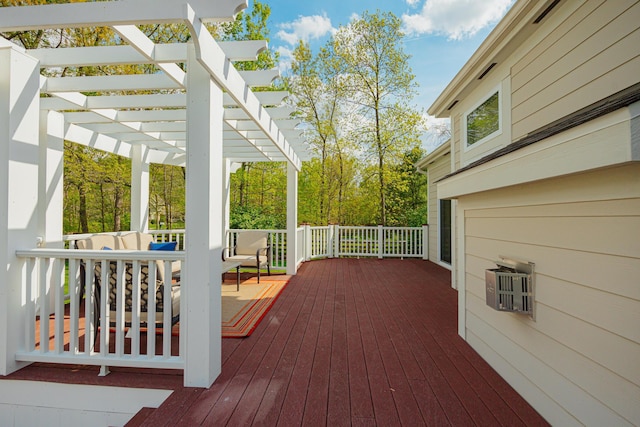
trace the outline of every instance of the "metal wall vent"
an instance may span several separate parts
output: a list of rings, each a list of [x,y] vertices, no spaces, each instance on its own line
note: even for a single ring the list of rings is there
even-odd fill
[[[493,269],[489,269],[485,271],[486,286],[486,304],[496,310],[526,314],[535,320],[534,311],[534,263],[516,260],[501,256],[499,261],[495,261],[497,268]]]

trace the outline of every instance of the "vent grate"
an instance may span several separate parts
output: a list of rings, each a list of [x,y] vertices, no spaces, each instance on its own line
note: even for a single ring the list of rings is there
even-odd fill
[[[533,263],[512,263],[503,259],[503,261],[497,261],[498,268],[485,270],[486,288],[486,301],[487,305],[499,311],[513,312],[527,314],[534,319]]]

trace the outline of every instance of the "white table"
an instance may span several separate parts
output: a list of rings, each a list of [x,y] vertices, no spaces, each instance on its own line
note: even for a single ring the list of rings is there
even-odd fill
[[[239,262],[227,261],[223,261],[222,264],[222,272],[223,274],[235,268],[236,270],[236,275],[237,291],[239,291],[240,277],[240,269],[241,263]]]

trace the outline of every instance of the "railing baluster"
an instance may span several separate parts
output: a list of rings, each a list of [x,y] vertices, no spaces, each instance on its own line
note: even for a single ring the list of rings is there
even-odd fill
[[[79,288],[79,267],[76,259],[68,259],[68,273],[67,278],[69,299],[70,319],[69,323],[70,328],[69,351],[73,354],[77,354],[79,350]],[[63,262],[67,261],[63,258]]]
[[[61,263],[59,259],[52,259],[49,290],[54,296],[54,350],[58,355],[64,351],[64,282],[61,283],[60,277],[63,271],[60,267]]]
[[[90,354],[93,350],[93,346],[95,338],[95,334],[97,333],[96,326],[93,321],[95,313],[99,311],[95,304],[96,287],[94,285],[94,277],[95,265],[93,260],[89,259],[85,261],[85,274],[84,278],[85,288],[84,290],[85,294],[85,345],[84,350],[85,354]]]
[[[110,264],[108,260],[103,259],[101,261],[101,273],[100,304],[100,355],[104,357],[109,353],[110,338],[109,329],[110,328],[109,285],[110,276],[109,271]]]
[[[154,357],[156,352],[155,346],[156,334],[156,309],[157,277],[156,273],[157,269],[157,263],[154,261],[150,261],[149,264],[148,281],[147,314],[147,356],[150,358]]]
[[[40,349],[43,354],[49,352],[49,338],[50,334],[49,329],[49,300],[47,290],[47,275],[49,268],[50,258],[41,258],[38,266],[40,279],[39,280],[38,302],[40,306],[39,314],[40,322]]]
[[[129,333],[131,341],[131,356],[139,356],[140,352],[140,325],[141,303],[141,262],[135,259],[132,264],[132,292],[131,315],[131,323]]]
[[[172,286],[171,279],[172,275],[171,266],[171,261],[164,261],[164,285],[163,308],[163,357],[167,358],[171,356],[171,343],[172,327],[171,323],[172,317]]]
[[[37,259],[33,258],[26,258],[26,291],[25,295],[26,299],[26,316],[28,323],[25,333],[25,338],[26,340],[25,347],[28,351],[32,351],[35,349],[36,319],[36,299],[37,293],[36,282],[36,265]]]

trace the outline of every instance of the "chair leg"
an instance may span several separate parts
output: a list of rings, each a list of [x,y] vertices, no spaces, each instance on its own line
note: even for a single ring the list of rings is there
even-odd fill
[[[257,269],[258,273],[257,279],[258,277],[258,285],[260,282],[260,268],[258,265]]]

